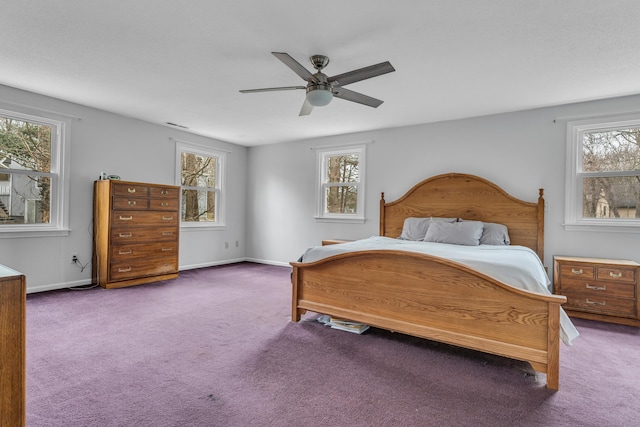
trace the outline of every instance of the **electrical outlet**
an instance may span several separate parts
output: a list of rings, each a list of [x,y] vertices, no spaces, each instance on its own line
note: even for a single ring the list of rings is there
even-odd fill
[[[229,242],[225,242],[225,249],[228,249],[229,247]]]
[[[78,262],[78,254],[76,253],[72,253],[74,254],[71,254],[70,263],[72,264],[76,264],[74,263]]]
[[[235,242],[235,246],[236,248],[239,247],[239,242],[237,239]]]

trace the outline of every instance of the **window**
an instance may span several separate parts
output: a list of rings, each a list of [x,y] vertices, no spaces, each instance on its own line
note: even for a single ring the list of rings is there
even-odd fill
[[[68,225],[66,204],[68,189],[68,184],[65,178],[63,163],[68,157],[65,147],[65,121],[54,120],[48,117],[35,116],[6,110],[0,110],[0,237],[20,237],[68,234]]]
[[[568,123],[567,140],[567,176],[565,224],[568,228],[578,228],[584,230],[631,231],[640,232],[640,116],[628,116],[605,120],[587,120]]]
[[[215,227],[224,225],[223,194],[224,167],[227,153],[205,147],[183,142],[177,142],[176,147],[177,158],[176,179],[181,187],[181,227]]]
[[[318,189],[316,219],[323,220],[349,222],[364,222],[364,202],[365,154],[365,145],[359,145],[340,149],[318,149],[318,178],[319,182]]]

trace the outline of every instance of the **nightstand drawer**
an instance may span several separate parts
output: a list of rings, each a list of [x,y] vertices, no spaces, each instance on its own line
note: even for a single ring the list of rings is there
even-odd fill
[[[636,269],[628,268],[604,267],[597,267],[596,279],[601,280],[614,281],[618,282],[635,283],[636,281]]]
[[[577,293],[598,298],[597,295],[612,297],[634,299],[636,290],[635,286],[632,284],[609,282],[604,282],[592,281],[581,279],[567,278],[563,277],[561,287],[563,294],[573,293]]]
[[[560,267],[560,276],[568,278],[573,278],[594,279],[595,277],[595,268],[592,266],[588,266],[576,264],[562,264]]]

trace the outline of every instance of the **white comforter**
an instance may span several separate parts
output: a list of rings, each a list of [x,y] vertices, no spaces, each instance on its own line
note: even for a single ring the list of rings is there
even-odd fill
[[[409,241],[377,236],[336,245],[319,246],[308,249],[302,257],[302,262],[311,262],[338,254],[357,251],[382,249],[393,250],[403,250],[423,253],[448,259],[461,263],[511,286],[540,294],[551,295],[549,288],[550,281],[542,263],[535,252],[525,246],[495,246],[491,245],[467,246],[438,243]],[[563,342],[568,345],[580,334],[562,308],[560,315],[561,327],[560,335]]]

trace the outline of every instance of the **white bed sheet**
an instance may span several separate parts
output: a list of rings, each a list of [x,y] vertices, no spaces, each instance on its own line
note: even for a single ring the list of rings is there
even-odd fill
[[[312,262],[338,254],[357,251],[384,249],[389,250],[402,250],[423,253],[444,258],[461,263],[511,286],[532,292],[547,295],[552,295],[549,289],[550,281],[545,269],[537,254],[529,248],[515,245],[507,246],[482,245],[478,246],[465,246],[440,243],[408,241],[378,236],[374,236],[369,238],[340,244],[314,247],[308,249],[301,258],[302,262]],[[560,335],[563,342],[568,346],[580,334],[562,308],[560,314],[561,328]]]

